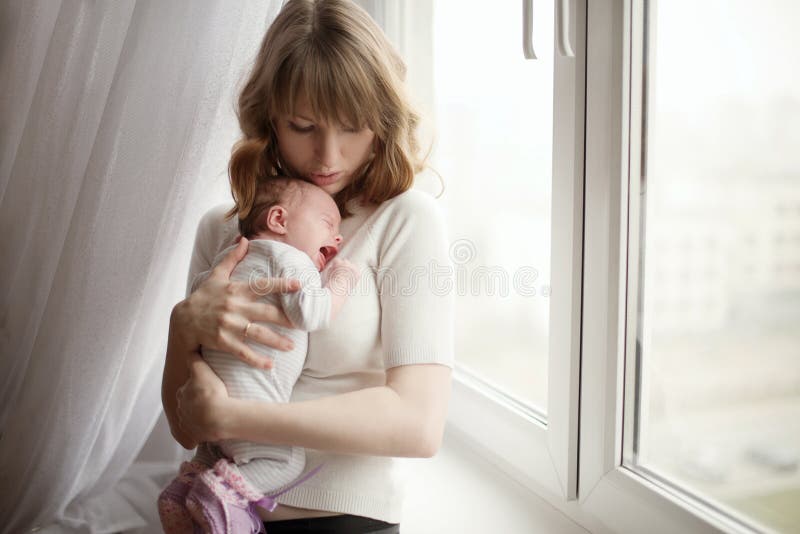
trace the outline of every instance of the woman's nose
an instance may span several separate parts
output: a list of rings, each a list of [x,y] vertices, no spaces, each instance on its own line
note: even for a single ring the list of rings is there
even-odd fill
[[[324,166],[326,170],[339,171],[336,167],[338,147],[338,140],[334,132],[328,131],[321,134],[317,143],[317,157],[320,164]]]

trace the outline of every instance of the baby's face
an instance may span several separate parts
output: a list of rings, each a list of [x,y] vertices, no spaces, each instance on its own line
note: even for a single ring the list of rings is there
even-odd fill
[[[316,187],[305,187],[301,197],[287,209],[286,233],[283,239],[286,243],[306,253],[315,264],[318,270],[323,270],[325,266],[336,254],[342,239],[339,230],[341,219],[338,208],[332,197],[324,191]],[[293,194],[302,194],[298,192]]]

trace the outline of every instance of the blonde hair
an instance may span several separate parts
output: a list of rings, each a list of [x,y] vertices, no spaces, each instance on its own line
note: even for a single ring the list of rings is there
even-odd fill
[[[363,9],[348,0],[288,0],[264,36],[254,67],[238,99],[237,115],[243,136],[234,146],[229,165],[230,184],[235,205],[227,214],[228,219],[237,213],[240,219],[247,216],[253,205],[258,181],[277,175],[291,175],[292,171],[281,164],[273,119],[282,114],[293,115],[298,96],[305,95],[316,118],[359,127],[368,127],[375,133],[374,154],[355,174],[351,183],[333,197],[343,217],[350,215],[345,206],[350,199],[360,197],[365,203],[381,203],[411,188],[415,175],[423,166],[416,134],[419,117],[409,104],[405,91],[405,64],[380,29]]]

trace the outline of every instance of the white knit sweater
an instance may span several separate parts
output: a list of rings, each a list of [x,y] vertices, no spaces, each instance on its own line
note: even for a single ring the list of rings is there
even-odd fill
[[[347,206],[355,215],[342,221],[341,231],[344,241],[339,254],[363,267],[361,281],[328,329],[310,333],[306,365],[292,393],[292,401],[306,400],[385,384],[385,369],[402,365],[433,363],[453,366],[453,278],[444,221],[439,205],[429,194],[412,189],[378,206],[361,206],[354,200]],[[400,523],[403,497],[403,469],[401,460],[387,457],[336,454],[307,449],[307,470],[324,462],[324,468],[311,479],[281,497],[279,503],[298,507],[359,515],[394,523]],[[216,254],[231,243],[237,234],[236,220],[224,221],[223,215],[230,205],[221,205],[204,214],[198,228],[189,276],[190,283],[196,274],[208,269]]]

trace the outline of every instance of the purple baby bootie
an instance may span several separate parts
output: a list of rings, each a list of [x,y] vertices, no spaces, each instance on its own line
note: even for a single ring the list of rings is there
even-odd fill
[[[190,534],[195,532],[194,524],[185,504],[186,498],[197,478],[198,474],[207,469],[204,465],[194,462],[183,462],[180,468],[179,474],[161,493],[158,498],[158,511],[163,530],[167,534]]]
[[[244,479],[236,466],[224,458],[215,463],[214,469],[208,469],[197,477],[186,499],[186,507],[195,523],[206,534],[255,534],[263,531],[263,523],[249,504],[264,497]]]

